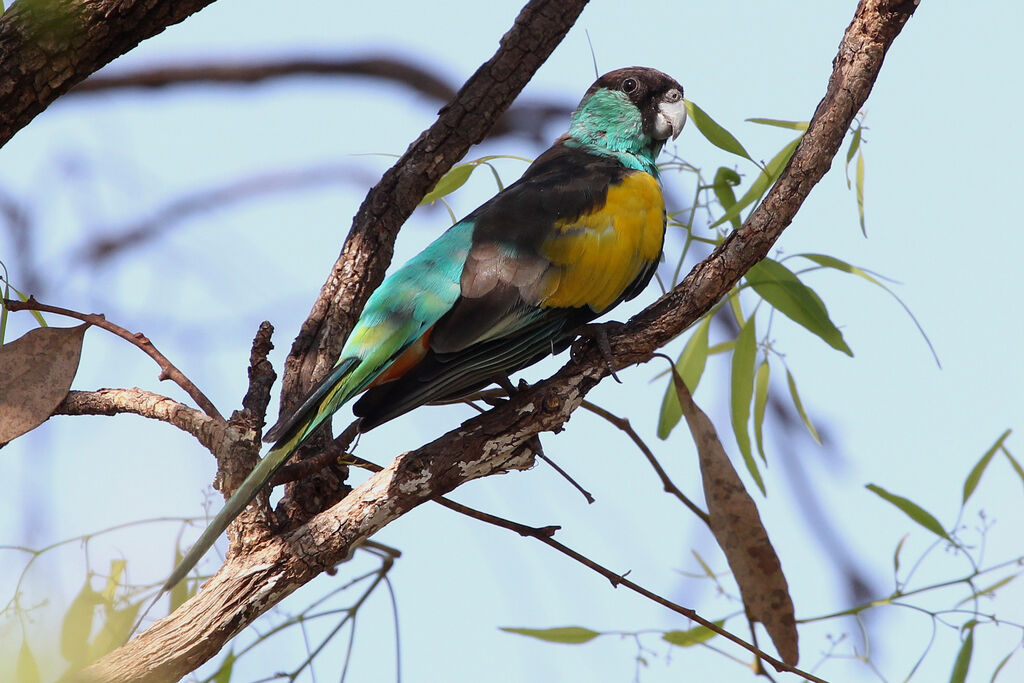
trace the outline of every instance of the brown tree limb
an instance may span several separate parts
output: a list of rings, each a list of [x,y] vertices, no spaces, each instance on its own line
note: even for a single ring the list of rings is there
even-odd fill
[[[348,556],[356,546],[399,515],[474,478],[529,466],[533,459],[522,447],[540,431],[558,431],[587,394],[609,371],[597,350],[589,348],[548,380],[520,391],[510,400],[415,451],[401,455],[334,506],[282,536],[272,536],[242,552],[230,552],[226,563],[202,591],[171,615],[92,666],[86,673],[97,680],[171,681],[210,658],[233,635],[301,585]],[[879,72],[887,49],[917,7],[913,1],[862,0],[842,41],[827,90],[796,153],[774,187],[748,221],[687,276],[681,284],[610,337],[618,368],[649,359],[658,347],[675,337],[712,307],[750,267],[763,258],[790,222],[815,183],[825,174],[855,113],[864,103]],[[381,242],[363,233],[359,216],[351,240],[294,350],[293,375],[303,367],[298,359],[308,348],[318,348],[322,359],[331,358],[330,332],[346,332],[354,314],[332,313],[330,303],[365,301],[364,276],[375,286],[384,263],[373,263],[367,251],[371,245],[384,246],[390,258],[390,238]],[[360,213],[390,235],[409,200],[415,203],[421,183],[408,177],[406,167],[389,174],[378,188],[390,188],[390,194],[371,194]],[[422,158],[410,165],[422,173],[429,161]],[[338,294],[341,283],[356,285],[348,294]],[[431,144],[432,136],[426,133],[414,147]],[[394,198],[397,209],[386,206],[385,197]],[[434,156],[446,158],[435,145]]]
[[[42,303],[30,296],[27,301],[4,299],[3,306],[11,311],[29,310],[52,313],[80,320],[99,328],[104,329],[136,346],[153,359],[161,369],[159,380],[171,380],[186,392],[207,415],[223,422],[224,419],[216,408],[200,389],[158,350],[144,334],[130,332],[124,328],[109,321],[101,314],[86,314]]]
[[[210,4],[212,0],[28,0],[16,2],[0,16],[0,106],[0,147],[58,97],[106,64],[132,49],[142,41],[181,21]]]

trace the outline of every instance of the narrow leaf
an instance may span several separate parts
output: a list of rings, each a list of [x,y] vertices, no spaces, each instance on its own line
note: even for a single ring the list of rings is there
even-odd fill
[[[588,642],[603,634],[586,628],[575,626],[542,629],[501,627],[502,631],[531,637],[550,642],[566,644],[580,644]]]
[[[113,604],[117,589],[120,584],[126,568],[126,560],[112,560],[108,577],[104,588],[101,593],[102,599],[109,605]]]
[[[716,197],[724,210],[728,211],[736,201],[735,193],[732,188],[739,185],[741,181],[739,174],[732,169],[721,167],[716,172],[712,188]],[[731,220],[734,229],[739,229],[741,226],[738,216],[733,216]]]
[[[724,214],[711,224],[708,228],[713,228],[740,215],[741,211],[754,202],[760,199],[763,195],[779,176],[802,139],[798,138],[789,143],[769,161],[765,168],[740,199],[727,210]]]
[[[710,419],[694,402],[684,383],[679,378],[675,384],[679,393],[679,400],[698,451],[703,487],[709,515],[709,526],[724,553],[739,588],[747,613],[753,621],[762,621],[784,662],[795,666],[798,661],[798,636],[793,605],[781,564],[761,520],[755,503],[744,487],[730,461]]]
[[[443,176],[439,180],[431,191],[426,194],[419,204],[421,206],[429,204],[450,194],[464,185],[468,180],[475,169],[479,164],[475,162],[470,162],[464,164],[456,165]]]
[[[863,151],[859,151],[856,166],[856,194],[858,209],[859,221],[863,236],[866,237],[866,231],[864,211],[864,158]]]
[[[955,660],[951,674],[950,683],[964,683],[968,672],[973,651],[974,637],[974,628],[970,627]]]
[[[689,118],[694,123],[701,134],[712,144],[725,151],[747,159],[753,161],[749,154],[738,140],[728,131],[716,122],[698,106],[690,100],[685,101]]]
[[[964,483],[962,503],[965,504],[973,493],[977,486],[983,473],[994,456],[1002,446],[1004,442],[1013,430],[1007,429],[985,453],[974,466],[968,475]]]
[[[670,644],[682,647],[688,647],[700,644],[708,641],[718,635],[716,632],[704,626],[700,625],[686,630],[674,630],[666,632],[662,634],[662,639]],[[724,625],[724,619],[713,622],[720,627]]]
[[[849,175],[849,165],[860,146],[862,135],[862,129],[858,128],[854,133],[846,156],[845,167],[846,178],[848,189],[851,187],[851,183]]]
[[[229,683],[233,670],[233,666],[237,658],[236,654],[232,650],[225,658],[211,680],[215,683]]]
[[[898,508],[913,520],[925,528],[939,536],[951,541],[946,531],[935,517],[912,501],[899,495],[893,494],[874,484],[867,484],[866,488]]]
[[[820,254],[804,253],[798,255],[814,262],[821,266],[834,269],[856,275],[863,278],[881,288],[897,301],[911,319],[928,346],[938,366],[941,367],[941,363],[933,345],[921,325],[905,302],[888,287],[870,273],[863,269],[831,256]]]
[[[106,619],[93,641],[90,648],[90,656],[94,660],[110,652],[126,642],[142,604],[138,602],[129,605],[121,609],[108,609]]]
[[[763,445],[763,424],[768,395],[770,372],[770,365],[765,359],[758,368],[755,376],[754,395],[754,432],[756,445],[762,460],[766,462],[766,458]]]
[[[737,337],[732,359],[730,400],[733,431],[740,451],[747,467],[763,494],[765,490],[756,463],[752,455],[748,423],[750,418],[751,404],[754,388],[754,379],[756,355],[756,338],[755,319],[752,315],[742,327]]]
[[[61,632],[60,651],[62,656],[73,665],[83,664],[88,652],[88,647],[96,607],[103,602],[102,598],[92,587],[87,578],[85,584],[70,604],[63,620]]]
[[[827,309],[819,296],[784,265],[770,258],[765,258],[749,270],[745,277],[752,287],[760,296],[777,310],[804,327],[834,348],[852,357],[853,353],[845,341],[841,332],[830,319]]]
[[[73,328],[39,328],[31,330],[20,338],[0,347],[0,445],[33,429],[49,418],[53,411],[67,395],[79,364],[84,333],[89,324],[84,324]]]
[[[767,118],[748,118],[746,121],[758,124],[802,131],[806,131],[809,126],[809,121],[796,121],[782,120]]]
[[[27,640],[24,638],[16,661],[16,677],[17,683],[40,683],[41,679],[37,662],[30,649]]]
[[[1003,452],[1006,457],[1024,485],[1024,469],[1020,464],[1004,446]]]
[[[704,370],[708,354],[708,337],[710,325],[710,315],[701,321],[694,333],[688,341],[678,359],[675,367],[683,378],[691,392],[696,390]],[[664,395],[658,421],[657,434],[659,438],[666,439],[681,419],[682,414],[676,393],[670,380]]]
[[[810,434],[819,445],[822,443],[820,438],[814,426],[806,412],[800,398],[795,380],[791,372],[787,369],[787,382],[793,404]]]
[[[983,589],[977,590],[967,597],[958,602],[954,607],[957,608],[979,597],[993,594],[999,589],[1007,585],[1019,577],[1021,574],[1011,574]]]

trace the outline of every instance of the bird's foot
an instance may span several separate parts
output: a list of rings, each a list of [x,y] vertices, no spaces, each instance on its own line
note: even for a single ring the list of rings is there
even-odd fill
[[[593,323],[585,325],[579,330],[578,337],[573,343],[570,351],[572,358],[579,358],[582,354],[584,346],[591,341],[595,344],[603,359],[610,374],[618,383],[622,383],[615,370],[615,362],[608,335],[608,329],[619,329],[625,325],[615,320],[604,323]]]

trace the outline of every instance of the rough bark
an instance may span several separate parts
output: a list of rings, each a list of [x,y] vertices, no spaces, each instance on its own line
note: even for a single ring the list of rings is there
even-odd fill
[[[92,73],[145,40],[207,6],[212,0],[18,0],[0,19],[0,147],[58,97]]]
[[[216,576],[190,602],[87,671],[95,681],[171,681],[212,656],[231,636],[319,572],[346,558],[359,544],[402,513],[473,478],[528,466],[533,458],[524,445],[539,431],[558,431],[585,396],[608,372],[600,353],[589,348],[550,379],[519,392],[512,401],[475,418],[418,450],[403,454],[337,504],[283,536],[271,537],[241,553],[233,552]],[[610,336],[619,368],[646,360],[659,347],[676,336],[712,307],[752,265],[764,257],[791,220],[810,191],[826,172],[856,112],[862,107],[880,70],[886,51],[916,8],[915,2],[863,0],[842,40],[827,89],[802,142],[781,177],[749,220],[670,292]],[[386,194],[371,194],[358,216],[372,216],[388,227],[401,213],[381,204]],[[398,172],[381,184],[400,196],[424,189]],[[364,261],[356,257],[352,264],[336,268],[337,287],[358,272],[366,278]],[[319,339],[326,311],[306,334]],[[360,293],[332,296],[332,301],[360,301]],[[367,244],[358,242],[344,253],[358,255]]]

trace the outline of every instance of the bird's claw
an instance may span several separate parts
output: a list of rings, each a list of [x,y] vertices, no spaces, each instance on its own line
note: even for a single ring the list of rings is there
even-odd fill
[[[608,335],[608,327],[616,329],[623,327],[623,323],[615,321],[605,323],[593,323],[583,326],[579,331],[579,336],[573,344],[570,352],[573,358],[579,358],[583,351],[583,347],[588,341],[593,341],[602,357],[610,374],[616,382],[622,384],[621,379],[616,375],[614,357]]]

